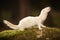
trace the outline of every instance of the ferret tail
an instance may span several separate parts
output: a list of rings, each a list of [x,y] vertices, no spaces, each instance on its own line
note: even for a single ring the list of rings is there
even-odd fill
[[[6,20],[3,20],[3,21],[9,28],[14,29],[18,29],[18,26],[13,24]]]

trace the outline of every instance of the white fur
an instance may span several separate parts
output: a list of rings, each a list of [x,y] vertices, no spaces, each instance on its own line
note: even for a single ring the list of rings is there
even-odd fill
[[[42,10],[39,16],[35,17],[30,16],[26,17],[21,20],[20,21],[18,25],[15,25],[11,23],[6,20],[2,21],[6,24],[8,24],[6,25],[13,29],[18,29],[22,31],[26,28],[29,28],[35,25],[38,25],[39,30],[43,29],[40,27],[45,27],[43,24],[47,17],[48,13],[49,12],[51,8],[49,7],[47,7],[43,9]]]

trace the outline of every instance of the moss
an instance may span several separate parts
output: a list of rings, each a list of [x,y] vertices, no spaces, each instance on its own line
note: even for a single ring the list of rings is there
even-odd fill
[[[38,30],[38,28],[26,29],[24,31],[14,30],[7,30],[0,32],[0,40],[60,40],[60,29],[56,28],[51,28],[47,27],[49,28],[43,28],[42,30]]]

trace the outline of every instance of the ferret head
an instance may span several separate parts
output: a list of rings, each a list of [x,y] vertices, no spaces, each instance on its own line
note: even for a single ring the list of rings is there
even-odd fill
[[[44,7],[46,8],[42,9],[41,13],[48,13],[51,9],[51,7]]]

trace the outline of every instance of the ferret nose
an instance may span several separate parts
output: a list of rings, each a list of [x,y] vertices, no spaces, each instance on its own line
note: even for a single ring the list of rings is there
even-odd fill
[[[50,11],[51,9],[51,7],[46,7],[46,9]]]

